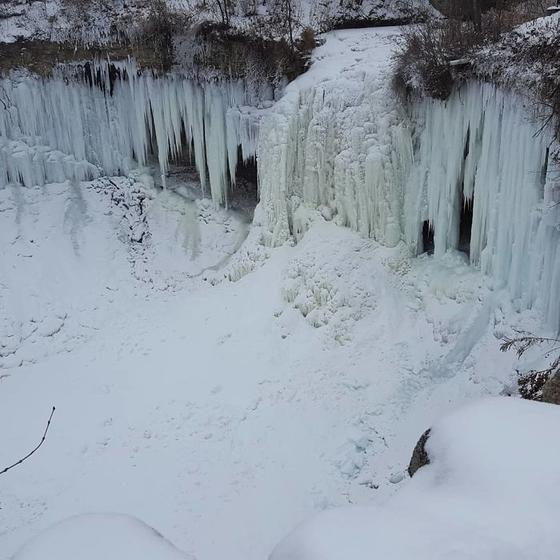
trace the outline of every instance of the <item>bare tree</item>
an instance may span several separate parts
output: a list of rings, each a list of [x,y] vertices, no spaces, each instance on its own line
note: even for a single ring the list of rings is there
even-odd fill
[[[221,20],[222,24],[229,26],[230,24],[231,18],[234,12],[234,0],[210,0],[209,4],[213,11],[219,15]]]
[[[276,0],[270,4],[268,10],[269,22],[273,29],[283,38],[287,40],[292,50],[294,50],[296,34],[301,25],[301,5],[299,0]]]

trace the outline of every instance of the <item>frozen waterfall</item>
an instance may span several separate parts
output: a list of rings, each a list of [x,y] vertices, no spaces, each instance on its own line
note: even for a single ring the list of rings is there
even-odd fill
[[[261,190],[261,218],[271,244],[280,243],[290,234],[298,237],[305,226],[305,216],[316,210],[391,247],[404,240],[413,255],[424,252],[425,235],[432,236],[436,258],[450,250],[464,250],[471,262],[492,278],[496,289],[507,288],[517,309],[540,308],[552,327],[560,330],[560,215],[558,174],[550,171],[548,161],[552,135],[521,96],[506,92],[494,86],[475,82],[462,86],[445,102],[426,100],[416,103],[409,124],[391,108],[386,89],[377,90],[374,75],[359,96],[350,85],[342,93],[336,80],[291,92],[275,107],[279,109],[262,121],[259,151],[259,182]]]
[[[552,130],[542,126],[543,120],[535,111],[534,104],[519,95],[505,91],[490,84],[470,83],[459,89],[445,103],[427,99],[415,107],[415,117],[420,124],[415,159],[404,193],[404,237],[415,253],[422,252],[422,232],[425,227],[432,229],[435,256],[457,248],[467,249],[471,263],[493,278],[496,289],[507,287],[518,309],[539,307],[553,327],[560,330],[560,239],[560,192],[557,172],[549,166],[549,154],[552,142]]]
[[[496,289],[507,289],[517,309],[538,308],[556,330],[560,326],[560,234],[560,192],[554,167],[548,163],[553,136],[522,96],[477,81],[462,86],[446,101],[425,100],[415,103],[409,119],[391,96],[387,76],[375,66],[366,73],[354,69],[346,76],[334,68],[329,76],[310,72],[288,86],[285,96],[269,110],[256,109],[274,96],[270,87],[229,80],[198,83],[178,74],[160,78],[139,71],[132,62],[116,64],[100,63],[70,69],[49,79],[13,75],[0,81],[0,187],[12,182],[30,186],[73,179],[82,180],[105,174],[127,174],[132,168],[146,165],[152,153],[159,163],[163,185],[170,163],[186,150],[198,169],[202,186],[217,204],[227,204],[228,192],[235,179],[239,156],[245,161],[258,155],[259,207],[254,219],[263,226],[264,242],[273,245],[303,234],[314,212],[392,247],[404,242],[413,256],[432,249],[437,258],[448,251],[462,250],[475,265],[492,278]]]
[[[273,97],[272,89],[263,84],[248,86],[244,81],[196,82],[180,75],[170,75],[160,78],[139,71],[132,62],[120,63],[99,62],[81,67],[72,67],[48,79],[15,75],[0,80],[0,186],[13,182],[29,186],[72,179],[90,179],[102,174],[126,174],[134,167],[146,165],[150,151],[156,153],[164,184],[169,163],[185,149],[190,151],[199,173],[203,189],[208,189],[217,204],[226,204],[229,185],[234,181],[239,154],[245,160],[255,157],[258,131],[254,107]]]

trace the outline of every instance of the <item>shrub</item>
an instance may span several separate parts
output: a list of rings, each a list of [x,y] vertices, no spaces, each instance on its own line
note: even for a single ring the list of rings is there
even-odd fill
[[[519,373],[518,382],[519,394],[525,399],[541,401],[543,397],[543,390],[548,381],[555,376],[560,375],[560,353],[559,340],[554,338],[540,337],[529,335],[524,335],[512,339],[506,338],[500,347],[501,351],[505,351],[514,350],[520,359],[530,348],[548,346],[548,350],[544,352],[544,358],[550,360],[548,366],[540,370],[533,369],[523,373]]]
[[[505,33],[521,22],[521,16],[514,12],[503,10],[491,10],[483,14],[480,22],[475,22],[468,19],[450,18],[446,19],[431,17],[424,22],[403,29],[400,46],[397,50],[395,57],[394,89],[402,96],[408,97],[414,92],[444,100],[450,95],[456,78],[460,75],[462,64],[453,69],[449,62],[465,59],[465,65],[468,66],[469,57],[482,47],[499,39]]]

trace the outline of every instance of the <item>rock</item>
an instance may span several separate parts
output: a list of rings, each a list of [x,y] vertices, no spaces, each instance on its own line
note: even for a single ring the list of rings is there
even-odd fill
[[[547,380],[542,389],[542,402],[554,404],[560,404],[560,373],[556,373]]]
[[[430,463],[430,460],[428,454],[425,449],[425,445],[430,435],[431,429],[427,429],[422,435],[418,441],[413,451],[410,463],[408,467],[408,472],[411,478],[415,474],[417,470],[426,465]]]

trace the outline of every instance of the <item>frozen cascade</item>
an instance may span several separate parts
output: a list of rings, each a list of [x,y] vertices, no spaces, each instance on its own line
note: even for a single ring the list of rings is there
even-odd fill
[[[398,117],[396,106],[379,86],[383,78],[370,76],[372,80],[335,82],[335,87],[330,82],[290,92],[275,106],[275,111],[262,120],[258,153],[259,181],[262,219],[268,230],[268,242],[272,244],[282,243],[290,234],[300,235],[305,229],[306,208],[318,209],[330,216],[334,216],[338,224],[347,226],[390,246],[397,245],[401,238],[402,190],[412,159],[412,141],[407,128]]]
[[[404,240],[414,255],[423,252],[423,229],[428,222],[434,233],[434,251],[437,258],[449,250],[466,249],[471,262],[494,280],[496,289],[508,288],[517,309],[538,308],[553,328],[560,330],[560,246],[560,197],[555,174],[547,172],[551,131],[538,132],[543,124],[527,107],[522,97],[491,85],[473,82],[460,88],[445,102],[425,100],[414,105],[412,121],[406,127],[391,106],[384,88],[381,100],[375,75],[358,87],[365,89],[359,96],[348,83],[343,93],[336,79],[291,91],[262,122],[259,152],[260,217],[271,244],[282,243],[289,235],[300,236],[310,211],[328,212],[338,222],[390,246]],[[472,209],[472,225],[467,233],[468,248],[461,247],[461,216],[463,208]]]
[[[245,161],[256,156],[258,110],[250,109],[273,97],[273,91],[266,85],[248,88],[244,81],[220,81],[196,83],[181,75],[168,75],[161,79],[139,71],[131,61],[123,63],[91,63],[90,79],[76,78],[78,68],[74,67],[72,76],[59,74],[50,79],[14,75],[0,80],[0,89],[4,103],[0,105],[0,186],[14,182],[28,186],[73,179],[81,180],[93,178],[101,174],[127,174],[132,168],[146,165],[151,149],[156,152],[164,183],[170,162],[186,148],[192,150],[203,188],[208,189],[217,204],[227,204],[228,187],[234,180],[239,152]]]
[[[560,192],[557,173],[549,169],[549,152],[552,141],[552,131],[546,128],[541,131],[542,121],[523,97],[488,84],[474,82],[463,86],[445,102],[426,100],[415,107],[415,119],[422,124],[416,143],[418,147],[414,164],[405,188],[404,205],[404,237],[415,253],[422,252],[422,224],[427,220],[434,232],[434,252],[437,257],[447,251],[460,248],[461,211],[465,204],[472,209],[472,226],[470,230],[470,262],[494,279],[496,289],[507,288],[517,309],[540,308],[551,327],[560,330],[560,250]]]

